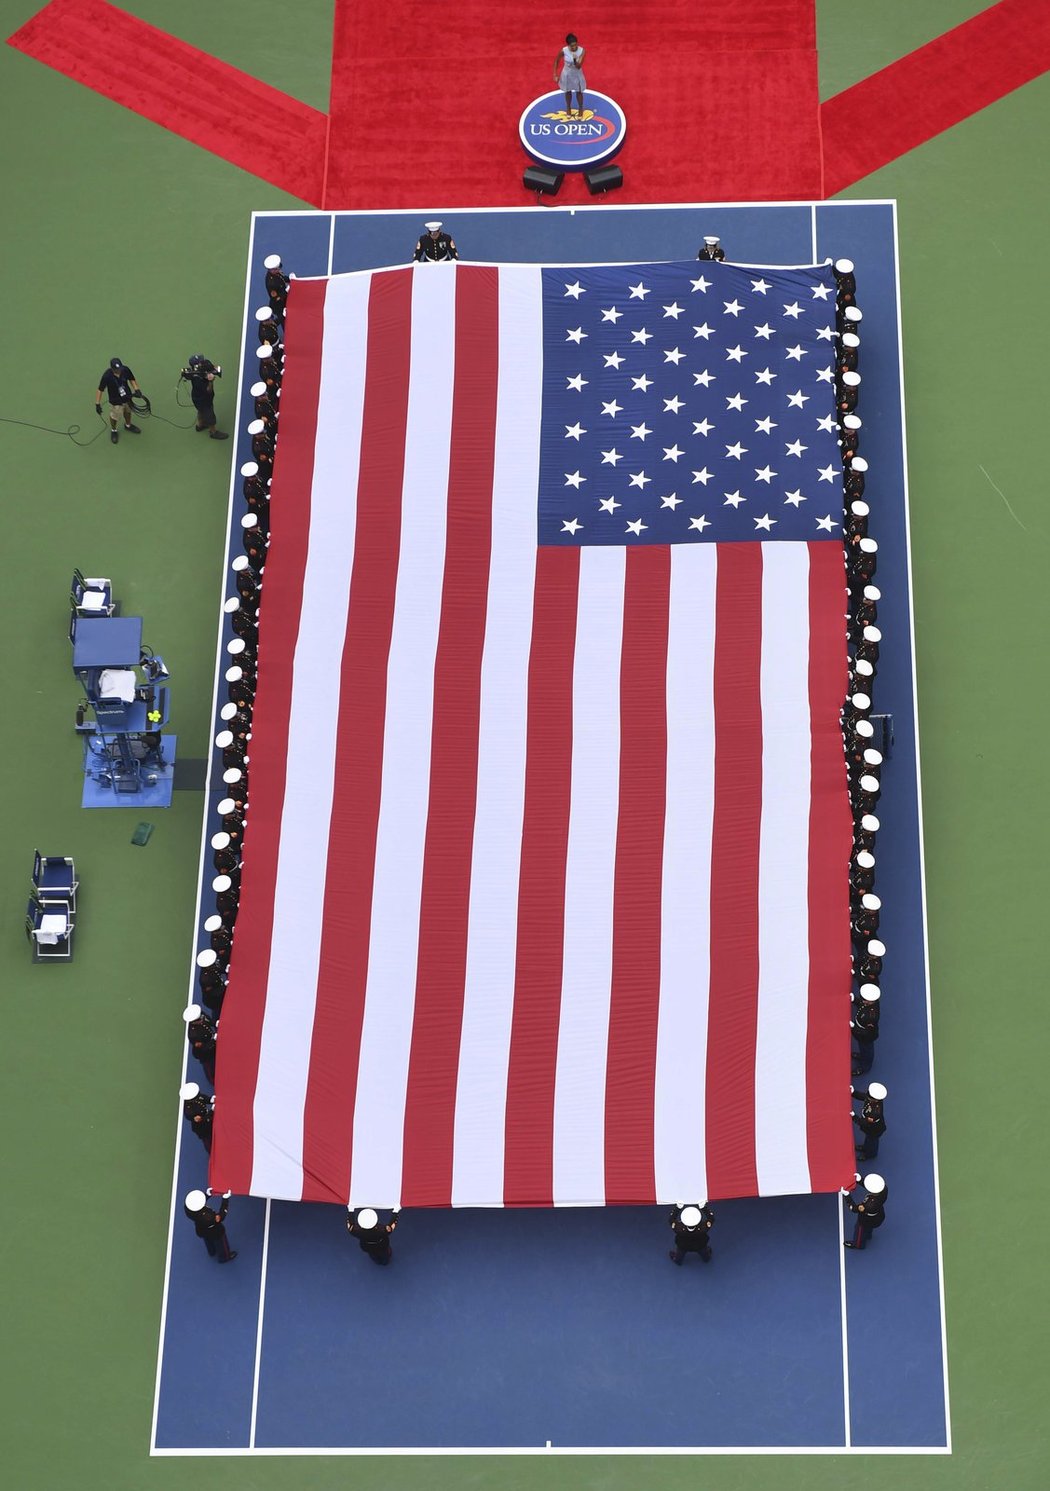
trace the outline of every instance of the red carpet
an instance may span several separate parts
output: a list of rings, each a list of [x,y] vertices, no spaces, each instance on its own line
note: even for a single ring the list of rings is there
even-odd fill
[[[808,197],[821,194],[813,0],[735,0],[731,7],[699,9],[693,0],[656,0],[646,7],[604,6],[590,0],[572,9],[572,24],[588,52],[584,67],[589,84],[614,96],[628,114],[628,140],[618,159],[627,180],[616,200],[637,202]],[[463,0],[454,10],[415,0],[389,5],[362,26],[359,8],[337,0],[325,207],[421,206],[429,201],[469,205],[516,204],[526,199],[519,182],[526,159],[515,134],[517,117],[527,101],[552,87],[552,62],[566,32],[565,6],[545,0],[519,9]],[[569,177],[560,200],[585,200],[584,183]],[[376,78],[399,80],[398,90],[377,91]]]
[[[1050,69],[1050,0],[1005,0],[825,103],[821,110],[825,167],[825,195],[831,196],[1001,98]]]
[[[100,0],[53,0],[8,40],[10,45],[224,159],[307,201],[320,202],[327,118],[322,113]]]

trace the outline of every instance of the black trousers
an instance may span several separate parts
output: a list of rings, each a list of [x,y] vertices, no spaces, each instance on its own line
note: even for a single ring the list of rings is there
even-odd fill
[[[206,395],[193,395],[193,403],[197,413],[197,429],[214,427],[216,422],[214,407],[214,394],[210,393]]]

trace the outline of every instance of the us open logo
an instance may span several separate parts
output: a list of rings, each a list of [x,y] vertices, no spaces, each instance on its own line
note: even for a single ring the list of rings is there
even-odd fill
[[[609,97],[592,89],[586,89],[582,115],[567,113],[563,94],[557,91],[546,94],[535,100],[523,111],[519,123],[519,136],[526,151],[537,161],[564,170],[581,170],[606,162],[622,148],[626,132],[626,118],[621,108]]]

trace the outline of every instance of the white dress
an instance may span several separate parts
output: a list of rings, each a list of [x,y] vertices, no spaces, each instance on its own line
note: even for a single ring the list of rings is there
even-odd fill
[[[584,48],[578,46],[574,52],[568,45],[562,48],[563,65],[560,77],[560,89],[566,93],[574,93],[586,91],[587,84],[581,66],[584,55]]]

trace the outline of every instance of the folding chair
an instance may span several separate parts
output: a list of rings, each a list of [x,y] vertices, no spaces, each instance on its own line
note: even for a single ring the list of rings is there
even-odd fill
[[[26,920],[26,933],[32,947],[35,961],[55,960],[70,960],[72,956],[72,940],[74,923],[68,906],[40,904],[34,897],[28,904]]]
[[[71,584],[70,599],[71,608],[79,616],[112,616],[115,610],[111,579],[101,577],[84,577],[79,570],[75,568]]]
[[[76,878],[74,861],[70,857],[54,856],[42,856],[37,849],[34,854],[33,884],[37,900],[43,904],[58,904],[67,905],[71,913],[75,913],[78,882]]]

